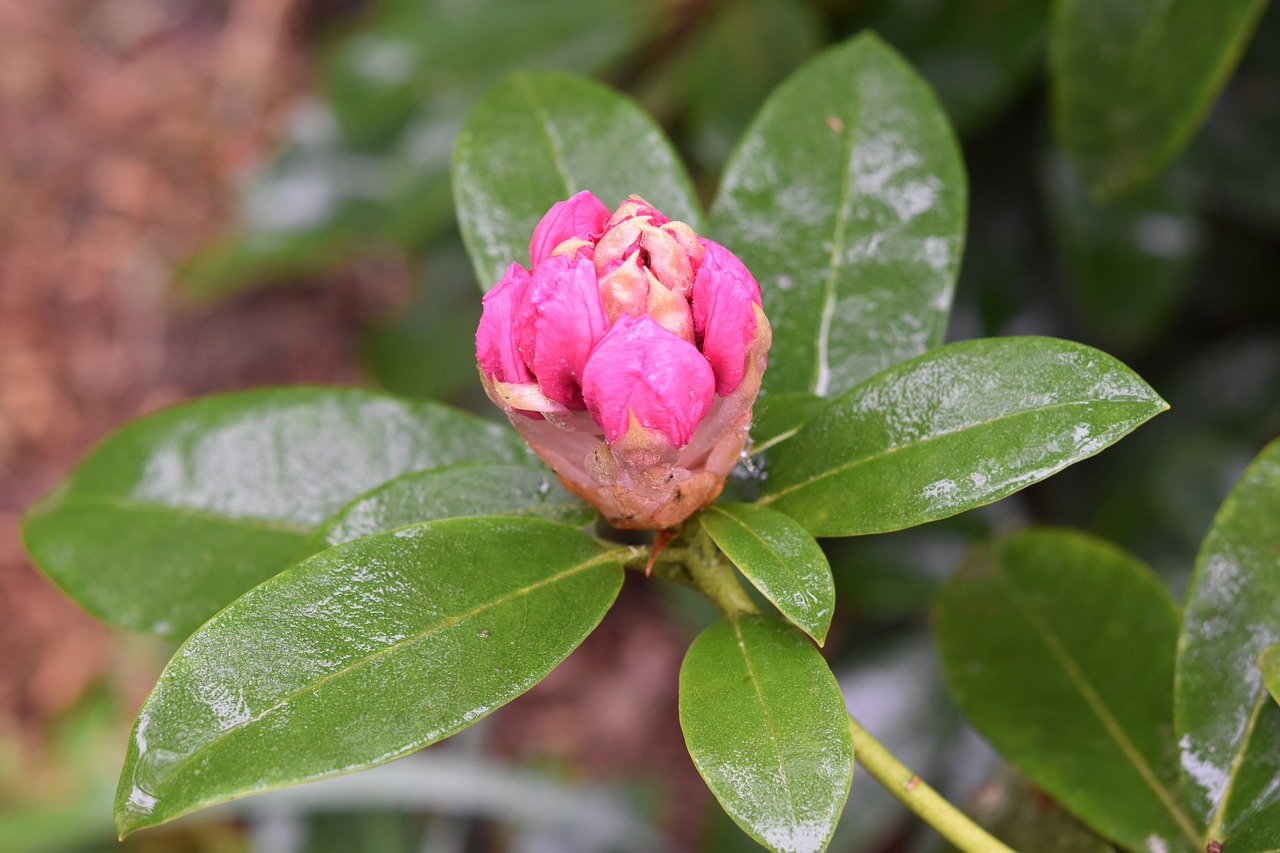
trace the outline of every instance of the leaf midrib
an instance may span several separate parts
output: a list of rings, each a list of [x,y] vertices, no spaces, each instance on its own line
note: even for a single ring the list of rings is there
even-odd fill
[[[177,777],[180,770],[236,732],[263,719],[305,693],[311,692],[334,679],[355,671],[376,660],[417,643],[433,633],[445,630],[467,619],[531,593],[539,589],[618,558],[621,551],[610,549],[584,562],[494,599],[468,611],[442,620],[363,657],[293,691],[259,713],[234,726],[221,730],[217,737],[207,741],[170,767],[168,772],[152,786],[151,791],[156,797],[169,781]]]
[[[1175,824],[1194,845],[1199,845],[1199,834],[1189,816],[1178,804],[1171,791],[1163,784],[1103,701],[1076,661],[1062,644],[1050,625],[1023,597],[1004,569],[997,564],[993,570],[1015,606],[1031,626],[1095,715],[1107,733],[1117,745],[1173,819]]]
[[[823,298],[815,341],[815,367],[811,391],[820,396],[827,396],[831,378],[829,346],[830,335],[837,295],[837,277],[844,252],[847,225],[852,217],[851,207],[852,173],[851,159],[859,137],[857,119],[862,101],[854,87],[854,106],[847,115],[848,121],[842,134],[845,142],[842,175],[841,194],[832,239],[832,248],[823,285]]]
[[[769,738],[783,786],[786,791],[789,810],[794,823],[799,824],[799,812],[784,761],[777,731],[769,712],[769,708],[760,685],[760,680],[746,648],[745,639],[742,632],[740,619],[733,619],[732,624],[737,645],[742,656],[752,685],[761,708],[761,715],[765,722],[769,733]]]
[[[936,433],[921,439],[890,446],[867,456],[851,460],[777,491],[765,495],[756,502],[760,505],[767,505],[786,495],[809,486],[824,479],[844,473],[861,465],[913,448],[981,427],[992,425],[1027,415],[1075,407],[1117,403],[1152,403],[1149,399],[1138,397],[1124,397],[1057,403],[1045,406],[1023,409],[988,420],[966,424],[957,428]],[[804,426],[812,426],[814,420]]]

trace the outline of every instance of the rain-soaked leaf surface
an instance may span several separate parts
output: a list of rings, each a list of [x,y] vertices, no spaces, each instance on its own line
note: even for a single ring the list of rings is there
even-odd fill
[[[1256,659],[1280,639],[1280,440],[1269,445],[1253,462],[1223,504],[1201,547],[1188,594],[1178,652],[1176,684],[1176,720],[1183,789],[1197,818],[1209,828],[1205,839],[1221,841],[1227,851],[1249,853],[1274,850],[1280,842],[1280,709],[1269,695]]]
[[[822,548],[799,524],[790,517],[763,507],[739,503],[722,503],[707,507],[698,518],[710,537],[744,576],[789,620],[820,644],[824,643],[834,610],[835,592],[831,569]]]
[[[405,473],[464,460],[515,461],[526,457],[515,433],[439,404],[407,401],[354,389],[293,388],[264,390],[209,397],[151,414],[110,435],[57,487],[28,511],[23,522],[24,540],[38,566],[88,611],[115,624],[179,639],[251,587],[312,552],[310,542],[323,521],[356,496]]]
[[[725,810],[744,831],[772,851],[803,853],[825,849],[848,795],[853,773],[853,751],[843,696],[823,658],[802,634],[785,622],[755,615],[723,620],[704,631],[691,645],[680,671],[679,705],[681,726],[694,764]]]
[[[472,109],[458,137],[454,153],[453,184],[460,226],[482,289],[493,286],[512,262],[529,265],[529,242],[538,221],[554,203],[589,189],[612,210],[631,194],[640,195],[672,219],[686,222],[702,233],[702,214],[688,177],[673,148],[654,121],[628,98],[586,78],[558,72],[517,72],[490,89]]]
[[[968,189],[960,153],[944,113],[930,90],[900,56],[873,35],[860,35],[817,56],[774,91],[731,158],[711,214],[711,237],[737,253],[759,281],[774,335],[764,386],[767,394],[803,393],[835,397],[889,365],[925,351],[942,341],[962,250]]]
[[[1049,40],[1049,68],[1056,135],[1095,191],[1105,194],[1121,193],[1150,179],[1180,153],[1203,120],[1217,94],[1242,55],[1267,0],[1063,0],[1054,7]]]
[[[621,587],[623,550],[607,551],[584,533],[542,520],[510,518],[467,518],[432,522],[354,541],[319,554],[258,585],[199,629],[179,648],[138,715],[117,793],[115,818],[122,834],[166,821],[193,810],[244,795],[385,763],[460,730],[531,687],[565,657],[598,623]]]
[[[972,724],[1008,759],[1050,795],[1099,832],[1132,850],[1202,851],[1199,830],[1179,797],[1177,764],[1173,746],[1172,680],[1178,629],[1178,611],[1164,585],[1139,560],[1101,540],[1066,530],[1029,530],[1002,541],[981,552],[941,588],[934,612],[935,636],[951,693]]]
[[[1050,338],[1014,337],[972,340],[949,345],[888,369],[850,391],[771,452],[771,465],[761,502],[794,517],[816,536],[843,536],[894,530],[949,516],[999,499],[1101,450],[1168,406],[1132,371],[1106,354],[1083,345]]]
[[[386,483],[350,502],[323,524],[317,535],[319,547],[329,547],[359,538],[430,520],[465,516],[526,515],[580,527],[595,519],[596,511],[563,488],[549,469],[536,463],[461,463],[408,474]]]

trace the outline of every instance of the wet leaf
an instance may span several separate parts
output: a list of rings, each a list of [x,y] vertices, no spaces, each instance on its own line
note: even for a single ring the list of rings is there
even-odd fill
[[[887,366],[940,344],[947,320],[963,242],[967,189],[959,148],[933,93],[895,52],[874,36],[860,35],[815,57],[775,90],[731,158],[712,212],[712,237],[738,253],[760,283],[775,338],[764,383],[767,394],[803,393],[835,397]]]
[[[595,510],[564,489],[545,466],[515,463],[461,463],[407,474],[384,484],[350,502],[323,524],[316,537],[318,547],[330,547],[359,538],[430,520],[468,516],[525,515],[579,527],[595,519]]]
[[[583,190],[590,190],[612,209],[632,194],[639,194],[671,218],[684,221],[702,232],[702,215],[688,177],[665,135],[632,100],[590,80],[561,72],[517,72],[488,91],[470,112],[455,145],[453,183],[459,222],[481,286],[486,289],[497,282],[511,262],[529,264],[529,244],[535,226],[552,204]]]
[[[1201,546],[1188,594],[1178,652],[1175,694],[1177,730],[1183,789],[1197,818],[1208,827],[1206,840],[1217,840],[1234,853],[1273,851],[1280,836],[1280,708],[1269,698],[1257,657],[1280,640],[1280,456],[1280,440],[1268,446],[1253,462],[1223,504]]]
[[[542,678],[591,631],[614,600],[621,583],[623,551],[607,551],[580,531],[536,519],[470,518],[432,522],[350,542],[312,557],[251,590],[199,629],[180,647],[138,715],[116,796],[116,820],[122,835],[228,799],[385,763],[454,733],[522,693]]]
[[[1050,26],[1049,64],[1056,135],[1096,193],[1113,195],[1148,181],[1181,152],[1207,114],[1209,107],[1237,63],[1267,0],[1219,0],[1210,4],[1197,0],[1064,0],[1056,5]]]
[[[1177,608],[1159,580],[1135,558],[1101,540],[1065,530],[1031,530],[1011,537],[982,552],[941,588],[934,613],[935,635],[951,693],[972,724],[1006,757],[1038,785],[1097,831],[1132,850],[1202,851],[1199,832],[1179,796],[1173,738],[1172,678],[1178,627]]]
[[[834,610],[835,592],[831,569],[821,547],[797,522],[787,516],[763,507],[738,503],[725,503],[708,506],[698,518],[702,527],[736,567],[784,616],[820,644],[824,643]]]
[[[853,774],[853,751],[844,704],[838,685],[820,654],[798,631],[783,622],[758,616],[744,616],[722,621],[705,630],[690,647],[680,672],[680,719],[687,746],[697,768],[725,810],[745,832],[773,851],[819,851],[826,847],[847,797]]]
[[[28,511],[23,521],[24,542],[38,565],[71,597],[97,616],[115,624],[180,639],[248,589],[312,552],[309,543],[323,521],[354,497],[404,473],[464,460],[515,461],[526,457],[514,433],[439,404],[406,401],[354,389],[293,388],[264,390],[209,397],[148,415],[107,437],[61,484]]]
[[[888,369],[850,391],[772,451],[771,466],[761,502],[794,517],[816,536],[841,536],[895,530],[952,515],[997,500],[1098,452],[1168,406],[1148,385],[1118,361],[1088,346],[1050,338],[1012,337],[974,340],[949,345]]]

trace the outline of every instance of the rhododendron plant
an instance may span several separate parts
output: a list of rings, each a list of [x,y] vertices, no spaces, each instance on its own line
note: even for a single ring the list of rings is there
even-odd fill
[[[678,719],[692,762],[730,818],[775,853],[816,853],[831,844],[853,785],[854,761],[964,853],[1011,853],[885,748],[856,715],[892,708],[902,733],[935,714],[911,639],[900,663],[831,670],[873,635],[840,626],[835,575],[853,570],[854,604],[899,625],[904,605],[876,589],[909,560],[908,588],[932,587],[937,560],[965,554],[962,568],[933,595],[939,666],[968,720],[1035,785],[1034,819],[1062,805],[1100,835],[1063,848],[1264,853],[1280,849],[1280,785],[1273,749],[1280,720],[1280,591],[1280,441],[1260,454],[1213,523],[1181,609],[1140,560],[1088,535],[1053,528],[995,535],[1026,509],[978,517],[881,553],[824,541],[901,531],[991,504],[1103,450],[1168,407],[1158,393],[1124,364],[1090,346],[1045,336],[944,341],[965,239],[968,188],[962,152],[930,89],[890,46],[863,34],[817,56],[772,94],[724,169],[708,211],[663,131],[633,102],[592,81],[557,72],[515,72],[480,99],[458,133],[451,184],[461,233],[485,295],[474,348],[482,385],[515,429],[433,401],[403,399],[357,388],[265,389],[213,397],[153,413],[108,438],[23,518],[23,537],[37,564],[88,611],[128,628],[183,642],[136,718],[115,800],[122,835],[249,794],[383,764],[462,730],[540,682],[591,633],[614,605],[627,571],[686,586],[716,608],[687,608],[696,631],[678,675]],[[884,819],[888,842],[838,840],[839,850],[911,846],[899,818],[855,788],[847,823]],[[562,847],[672,849],[680,839],[642,840],[621,820],[623,838]],[[414,363],[471,365],[468,320],[460,351]],[[1040,850],[1064,823],[1055,817],[1020,850]],[[621,690],[654,680],[632,669]],[[974,752],[955,751],[968,777]]]
[[[772,336],[755,279],[732,252],[666,216],[634,194],[612,212],[592,192],[584,191],[553,205],[535,228],[529,247],[530,269],[515,261],[486,296],[476,339],[478,364],[486,391],[567,488],[598,507],[611,524],[626,528],[670,528],[715,499],[744,447]]]

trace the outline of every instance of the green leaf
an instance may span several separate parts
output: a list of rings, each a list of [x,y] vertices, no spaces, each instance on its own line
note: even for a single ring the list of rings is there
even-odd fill
[[[1145,182],[1166,166],[1187,145],[1245,48],[1267,0],[1217,0],[1208,4],[1197,0],[1062,0],[1056,4],[1050,24],[1049,61],[1052,102],[1056,135],[1097,193],[1117,194]]]
[[[1096,830],[1132,850],[1190,851],[1199,848],[1199,833],[1179,797],[1173,739],[1172,679],[1178,627],[1178,610],[1161,582],[1135,558],[1101,540],[1065,530],[1032,530],[993,544],[944,585],[935,604],[934,628],[943,668],[954,698],[971,722],[1011,761],[1051,795]]]
[[[438,404],[406,401],[354,389],[295,388],[262,390],[209,397],[148,415],[109,436],[53,491],[29,509],[23,524],[24,542],[38,565],[70,596],[95,615],[115,624],[179,639],[251,587],[311,553],[310,541],[322,522],[355,496],[405,473],[464,460],[515,461],[525,457],[515,433]]]
[[[763,507],[740,503],[710,505],[698,516],[701,526],[744,576],[789,620],[822,645],[825,640],[833,614],[835,599],[834,580],[826,557],[818,543],[796,522],[787,516]]]
[[[841,536],[895,530],[941,518],[1000,499],[1108,446],[1168,406],[1138,376],[1110,356],[1083,345],[1050,338],[1012,337],[974,340],[952,344],[893,367],[854,388],[772,452],[771,467],[761,502],[794,517],[816,536]]]
[[[190,636],[167,666],[136,721],[116,798],[116,823],[122,835],[239,796],[382,764],[457,732],[537,683],[593,629],[613,601],[621,584],[623,550],[606,551],[586,534],[538,519],[470,518],[432,522],[350,542],[302,562],[248,592]]]
[[[671,218],[686,222],[702,231],[702,214],[688,177],[665,135],[633,101],[591,80],[559,72],[518,72],[492,88],[473,108],[458,137],[454,153],[453,184],[460,226],[482,288],[493,286],[512,262],[529,264],[529,242],[536,224],[553,204],[583,190],[590,190],[612,209],[632,194],[639,194]]]
[[[728,164],[711,216],[712,237],[737,253],[760,283],[774,338],[764,385],[767,394],[802,393],[836,396],[889,365],[922,352],[942,342],[963,244],[967,188],[960,150],[933,93],[892,49],[872,35],[861,35],[819,55],[786,80],[770,97]]]
[[[1280,835],[1280,708],[1269,698],[1262,674],[1255,663],[1259,655],[1280,640],[1280,572],[1276,572],[1280,551],[1280,441],[1275,441],[1258,456],[1224,502],[1201,547],[1189,589],[1178,650],[1176,685],[1176,720],[1183,789],[1197,817],[1209,827],[1205,840],[1218,840],[1233,853],[1273,850]]]
[[[425,521],[466,516],[525,515],[580,527],[595,519],[595,510],[564,489],[548,469],[519,463],[461,463],[407,474],[380,486],[350,502],[320,528],[316,538],[321,547],[330,547],[356,539]]]
[[[679,712],[687,746],[698,770],[728,814],[752,837],[773,851],[818,851],[826,848],[847,797],[853,774],[853,749],[841,691],[822,657],[800,633],[783,622],[759,616],[744,616],[722,621],[705,630],[691,645],[680,671]]]

